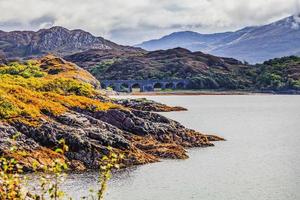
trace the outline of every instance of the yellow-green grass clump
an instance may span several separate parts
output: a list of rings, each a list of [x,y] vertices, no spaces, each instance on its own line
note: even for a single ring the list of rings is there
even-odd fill
[[[32,60],[22,63],[18,63],[16,62],[0,66],[0,120],[11,120],[36,121],[42,117],[46,117],[50,115],[59,115],[71,109],[78,108],[93,111],[105,110],[118,107],[117,105],[110,103],[98,101],[95,97],[100,94],[91,83],[96,81],[89,73],[73,64],[53,56],[48,56],[38,60]]]

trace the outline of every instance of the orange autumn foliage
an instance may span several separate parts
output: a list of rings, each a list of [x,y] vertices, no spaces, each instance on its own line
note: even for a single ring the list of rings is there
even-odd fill
[[[16,62],[6,65],[0,67],[0,120],[7,120],[16,119],[26,121],[36,121],[37,119],[51,115],[59,115],[71,109],[77,108],[92,111],[105,110],[118,107],[117,105],[107,102],[102,102],[96,99],[96,97],[102,94],[89,83],[95,80],[88,72],[79,68],[74,64],[63,61],[62,59],[51,56],[41,59],[43,60],[32,60],[22,64]]]

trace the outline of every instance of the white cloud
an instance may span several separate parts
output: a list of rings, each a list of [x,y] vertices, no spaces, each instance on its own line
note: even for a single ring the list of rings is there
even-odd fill
[[[240,28],[245,26],[263,24],[282,18],[297,12],[300,7],[300,0],[203,0],[0,0],[0,29],[8,30],[23,29],[31,29],[35,30],[49,26],[58,25],[73,29],[80,28],[91,32],[96,35],[103,36],[117,42],[133,44],[145,40],[161,36],[172,31],[187,30],[193,30],[203,32],[225,31]]]

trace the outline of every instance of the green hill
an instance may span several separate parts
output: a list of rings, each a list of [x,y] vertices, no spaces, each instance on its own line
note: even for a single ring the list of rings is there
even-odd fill
[[[175,48],[175,49],[154,51],[152,52],[139,52],[111,50],[91,50],[67,56],[66,59],[76,63],[89,71],[99,80],[123,80],[162,79],[190,79],[189,89],[210,89],[264,91],[268,90],[279,91],[299,90],[299,74],[300,68],[299,61],[299,57],[294,56],[279,58],[264,62],[264,64],[250,65],[231,58],[224,58],[198,52],[194,52],[181,48]]]

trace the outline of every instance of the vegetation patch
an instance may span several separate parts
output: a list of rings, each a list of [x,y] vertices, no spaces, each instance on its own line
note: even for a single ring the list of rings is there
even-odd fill
[[[105,110],[118,107],[117,105],[107,102],[100,102],[96,97],[101,94],[88,82],[84,82],[81,76],[77,78],[70,76],[77,70],[79,75],[83,75],[84,78],[91,76],[89,73],[83,70],[74,68],[72,73],[72,65],[67,63],[58,62],[57,58],[53,57],[49,57],[48,59],[42,61],[36,60],[32,60],[22,63],[15,62],[0,66],[0,119],[11,120],[24,120],[26,121],[37,120],[42,117],[46,117],[49,115],[59,115],[70,109],[82,109],[92,111],[96,111]],[[56,64],[53,65],[55,69],[61,68],[60,73],[54,74],[47,73],[52,70],[49,63],[56,61]],[[45,62],[48,62],[47,67],[44,66]]]
[[[279,90],[277,91],[284,90],[300,90],[300,57],[291,56],[289,57],[277,58],[267,61],[262,64],[255,65],[254,67],[247,70],[246,75],[253,81],[255,88],[260,89]]]
[[[188,85],[188,89],[208,89],[231,90],[263,91],[267,90],[278,91],[300,90],[300,58],[295,56],[286,57],[274,59],[264,62],[263,64],[251,65],[246,62],[241,62],[232,58],[226,58],[205,54],[201,52],[192,52],[182,48],[175,48],[175,49],[152,51],[154,52],[126,52],[122,53],[114,50],[81,52],[67,57],[67,59],[87,69],[96,77],[100,80],[127,80],[164,79],[186,79],[190,80],[190,84]]]

